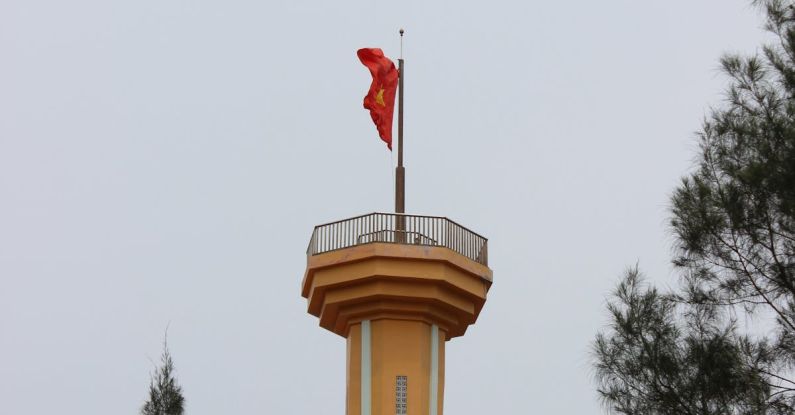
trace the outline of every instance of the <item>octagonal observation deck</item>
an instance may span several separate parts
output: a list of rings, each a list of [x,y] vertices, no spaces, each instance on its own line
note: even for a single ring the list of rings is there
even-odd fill
[[[307,251],[307,266],[302,285],[302,295],[308,299],[308,312],[320,318],[320,326],[347,338],[351,327],[364,320],[412,320],[438,325],[446,339],[463,335],[469,325],[474,323],[485,302],[487,293],[492,283],[492,272],[488,267],[488,247],[486,238],[444,217],[425,216],[388,213],[373,213],[316,226],[312,234]]]

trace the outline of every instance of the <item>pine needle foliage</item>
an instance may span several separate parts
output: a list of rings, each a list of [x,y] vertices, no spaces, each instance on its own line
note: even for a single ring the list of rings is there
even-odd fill
[[[618,285],[608,305],[612,323],[608,331],[598,334],[593,345],[596,361],[594,367],[599,386],[598,391],[608,408],[618,413],[629,414],[758,414],[766,413],[771,390],[762,373],[769,368],[765,363],[752,358],[755,345],[747,338],[738,335],[735,325],[718,319],[705,310],[687,308],[674,298],[644,285],[638,269],[634,268],[627,271],[622,281]]]
[[[164,345],[163,352],[161,356],[161,364],[152,375],[150,380],[148,401],[144,404],[141,410],[141,415],[183,415],[185,401],[182,393],[182,389],[174,376],[174,366],[172,358],[167,346],[167,342],[164,341]]]
[[[775,40],[753,56],[725,55],[720,65],[730,81],[723,104],[712,110],[700,130],[698,166],[684,178],[671,197],[671,227],[677,247],[673,262],[682,274],[682,285],[665,294],[643,285],[637,268],[628,271],[608,303],[612,326],[598,335],[593,345],[598,390],[609,410],[627,414],[795,414],[795,5],[792,0],[758,0],[751,2],[764,12],[766,28]],[[741,327],[736,321],[752,322]],[[748,331],[758,322],[757,330]]]

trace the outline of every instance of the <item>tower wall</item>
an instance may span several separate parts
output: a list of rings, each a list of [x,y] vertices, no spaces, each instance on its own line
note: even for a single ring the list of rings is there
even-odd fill
[[[346,415],[390,415],[401,414],[400,404],[405,403],[406,414],[429,415],[441,415],[443,407],[445,333],[435,325],[413,320],[380,319],[372,321],[368,320],[352,325],[347,340],[347,350]],[[403,386],[398,377],[404,377],[406,389],[403,395],[399,389]],[[369,404],[370,412],[361,410]],[[370,351],[368,365],[366,351]]]

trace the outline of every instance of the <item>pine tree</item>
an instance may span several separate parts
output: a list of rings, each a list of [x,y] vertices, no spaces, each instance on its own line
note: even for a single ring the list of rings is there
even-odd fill
[[[689,414],[710,415],[788,413],[784,405],[782,411],[770,410],[778,405],[771,397],[771,388],[764,373],[772,369],[769,361],[753,359],[755,344],[749,339],[740,335],[735,324],[704,308],[693,308],[683,304],[673,296],[644,285],[637,267],[627,271],[608,304],[612,322],[607,332],[599,333],[593,345],[596,357],[595,367],[599,393],[610,410],[625,414]]]
[[[722,68],[731,80],[724,104],[711,112],[699,135],[700,153],[697,170],[683,179],[672,197],[671,224],[678,252],[673,262],[682,273],[682,286],[667,294],[642,286],[636,269],[628,273],[618,287],[608,307],[611,314],[611,326],[597,336],[594,346],[596,376],[599,392],[609,408],[624,414],[795,414],[795,5],[792,0],[757,0],[752,3],[764,9],[767,30],[774,35],[775,42],[762,48],[762,54],[748,57],[729,55],[721,59]],[[736,321],[763,321],[770,316],[774,327],[763,334],[746,332]]]
[[[182,415],[184,412],[184,399],[181,388],[174,376],[174,364],[165,340],[161,358],[161,365],[151,376],[149,388],[149,399],[143,406],[141,410],[141,415]]]

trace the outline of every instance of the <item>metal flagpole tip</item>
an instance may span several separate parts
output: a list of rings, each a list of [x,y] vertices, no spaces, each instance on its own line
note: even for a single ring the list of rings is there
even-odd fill
[[[400,36],[402,37],[404,33],[404,29],[402,28],[400,28],[399,31]]]

